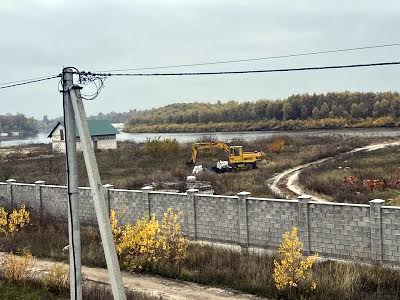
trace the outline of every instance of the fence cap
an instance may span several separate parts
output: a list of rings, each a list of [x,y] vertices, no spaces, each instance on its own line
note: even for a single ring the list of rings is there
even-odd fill
[[[141,190],[146,191],[150,191],[154,189],[154,187],[152,186],[143,186],[145,187],[141,188]]]
[[[237,196],[250,196],[251,194],[251,193],[246,191],[242,191],[242,192],[237,193]]]
[[[369,203],[374,204],[382,204],[386,201],[382,199],[372,199],[374,200],[369,201]]]
[[[115,186],[111,184],[105,184],[104,183],[103,188],[112,188]]]
[[[303,194],[305,195],[301,195],[296,198],[299,200],[310,200],[313,198],[309,195]]]
[[[45,181],[41,180],[37,180],[39,181],[35,181],[34,184],[39,185],[44,185],[45,183]]]
[[[5,181],[8,183],[14,183],[17,181],[14,179],[9,179]]]

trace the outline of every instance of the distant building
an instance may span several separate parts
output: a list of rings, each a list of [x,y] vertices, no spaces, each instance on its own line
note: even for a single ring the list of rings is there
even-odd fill
[[[87,120],[90,134],[92,138],[94,149],[117,149],[116,134],[119,134],[119,132],[109,121],[105,120]],[[52,130],[48,136],[48,137],[52,139],[52,148],[54,152],[60,152],[65,153],[65,128],[63,123],[58,122]],[[81,145],[79,137],[78,129],[76,129],[77,145],[77,151],[82,151]]]

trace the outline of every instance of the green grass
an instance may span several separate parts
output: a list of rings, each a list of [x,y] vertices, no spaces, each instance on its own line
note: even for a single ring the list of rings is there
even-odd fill
[[[24,285],[21,285],[17,283],[11,283],[4,280],[0,279],[0,299],[3,300],[66,300],[70,299],[68,290],[61,294],[47,291],[40,282],[32,281]],[[110,286],[102,283],[96,283],[92,282],[83,284],[82,291],[83,299],[88,300],[113,300],[113,298]],[[162,298],[155,296],[149,296],[137,291],[126,291],[127,300],[162,300]]]
[[[58,296],[54,294],[49,292],[42,288],[36,285],[30,284],[23,286],[7,282],[3,280],[0,280],[0,299],[5,300],[38,300],[65,299],[69,298],[65,296]]]

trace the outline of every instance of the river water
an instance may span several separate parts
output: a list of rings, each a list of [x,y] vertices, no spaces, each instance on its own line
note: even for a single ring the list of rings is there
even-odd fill
[[[353,136],[378,137],[393,137],[400,136],[400,128],[373,128],[369,129],[352,129],[318,130],[302,130],[280,131],[235,132],[196,133],[126,133],[122,132],[117,135],[117,141],[127,141],[144,142],[150,138],[157,138],[164,139],[166,138],[175,139],[179,142],[193,142],[203,137],[212,136],[219,140],[229,142],[234,139],[241,139],[249,141],[261,138],[271,137],[284,135],[291,136],[313,135],[318,136],[340,135]],[[48,133],[45,133],[39,133],[35,136],[23,137],[0,138],[0,147],[6,147],[27,144],[49,143],[52,141],[47,137]]]

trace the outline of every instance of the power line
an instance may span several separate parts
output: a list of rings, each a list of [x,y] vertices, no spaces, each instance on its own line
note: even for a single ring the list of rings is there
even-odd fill
[[[171,68],[188,67],[209,65],[224,64],[245,62],[266,60],[295,57],[315,55],[324,54],[344,52],[372,49],[390,47],[400,46],[400,43],[392,43],[388,44],[373,45],[360,47],[347,48],[328,50],[307,52],[273,56],[253,58],[249,58],[232,60],[227,60],[206,62],[189,64],[173,65],[157,66],[136,68],[120,69],[105,70],[97,71],[95,72],[104,72],[102,73],[110,72],[114,72],[137,71],[141,70],[162,69]]]
[[[46,76],[42,76],[33,78],[24,79],[15,81],[4,82],[0,83],[0,87],[2,85],[7,85],[11,84],[24,82],[29,81],[41,79],[48,77],[50,75],[44,75]]]
[[[55,75],[53,76],[45,77],[37,79],[26,81],[21,81],[18,83],[11,84],[3,86],[0,87],[0,89],[12,88],[13,87],[29,84],[35,83],[43,81],[49,80],[60,77],[60,75]]]
[[[305,71],[317,70],[338,69],[352,68],[371,67],[381,66],[398,65],[400,64],[400,61],[393,62],[385,62],[362,64],[338,65],[326,66],[291,68],[275,69],[253,70],[231,71],[204,72],[193,72],[171,73],[104,73],[82,72],[75,72],[82,76],[101,76],[105,77],[118,76],[143,76],[147,77],[154,76],[187,76],[210,75],[220,75],[241,74],[264,73],[286,72]]]

